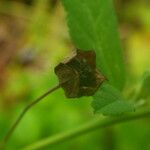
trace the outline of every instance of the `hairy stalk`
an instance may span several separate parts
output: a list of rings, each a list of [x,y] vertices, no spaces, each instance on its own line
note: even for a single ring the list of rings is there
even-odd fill
[[[148,118],[150,118],[150,112],[149,110],[147,111],[138,113],[124,116],[120,117],[113,117],[102,120],[98,118],[88,123],[77,128],[73,130],[68,131],[63,133],[58,134],[48,138],[42,140],[28,146],[22,149],[25,150],[33,150],[42,149],[47,146],[48,146],[69,140],[69,139],[77,137],[85,134],[100,128],[104,128],[110,126],[124,122],[131,121],[139,119]]]
[[[8,131],[3,140],[2,143],[1,147],[3,147],[3,150],[5,146],[13,133],[22,119],[30,108],[32,107],[48,95],[54,91],[61,87],[61,84],[58,84],[58,85],[50,89],[42,95],[35,100],[30,103],[24,108],[22,112],[18,117],[14,123]]]

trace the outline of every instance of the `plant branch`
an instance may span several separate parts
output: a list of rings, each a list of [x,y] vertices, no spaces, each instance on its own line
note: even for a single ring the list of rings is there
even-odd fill
[[[60,88],[61,84],[58,84],[58,85],[50,89],[45,93],[39,97],[35,100],[30,103],[24,108],[22,112],[11,127],[4,138],[2,143],[3,147],[2,145],[3,149],[4,147],[8,141],[15,130],[22,119],[29,109],[32,107],[48,95],[59,88]]]
[[[124,122],[131,121],[139,119],[148,118],[150,118],[150,111],[147,111],[139,113],[123,116],[121,117],[113,117],[102,120],[98,118],[88,123],[77,128],[73,130],[68,131],[63,133],[58,134],[48,138],[46,138],[28,146],[22,149],[25,150],[31,150],[42,149],[47,146],[50,145],[48,146],[55,144],[59,144],[57,143],[63,142],[72,138],[74,138],[90,132],[100,128],[104,128],[110,126]]]

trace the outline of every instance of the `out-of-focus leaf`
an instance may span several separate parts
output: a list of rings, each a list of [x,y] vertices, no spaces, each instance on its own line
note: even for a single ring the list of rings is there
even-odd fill
[[[143,99],[148,99],[146,98],[150,97],[150,71],[149,71],[145,73],[144,74],[138,88],[136,92],[136,95],[134,99],[136,100]]]

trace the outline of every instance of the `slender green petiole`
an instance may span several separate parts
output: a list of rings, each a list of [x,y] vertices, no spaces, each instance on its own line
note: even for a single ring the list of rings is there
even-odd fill
[[[25,115],[29,109],[39,102],[48,95],[56,90],[61,87],[61,84],[59,84],[54,87],[50,89],[39,97],[30,103],[24,108],[22,112],[18,117],[14,123],[8,131],[4,138],[2,142],[1,149],[4,149],[5,147],[5,146],[9,140],[11,136],[15,130],[22,119]]]

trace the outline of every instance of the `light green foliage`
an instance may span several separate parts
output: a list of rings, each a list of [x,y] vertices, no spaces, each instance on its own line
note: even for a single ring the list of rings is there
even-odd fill
[[[95,110],[95,112],[99,112],[110,115],[119,114],[133,109],[131,105],[124,101],[122,101],[123,98],[117,89],[122,89],[124,85],[125,79],[125,75],[121,48],[117,30],[117,23],[114,12],[111,0],[93,0],[95,1],[89,0],[62,0],[64,6],[67,13],[68,24],[71,37],[76,47],[83,50],[87,50],[91,49],[95,50],[97,58],[97,66],[100,71],[108,78],[109,82],[112,86],[108,85],[104,85],[94,96],[93,107]],[[114,86],[115,88],[111,87]]]

